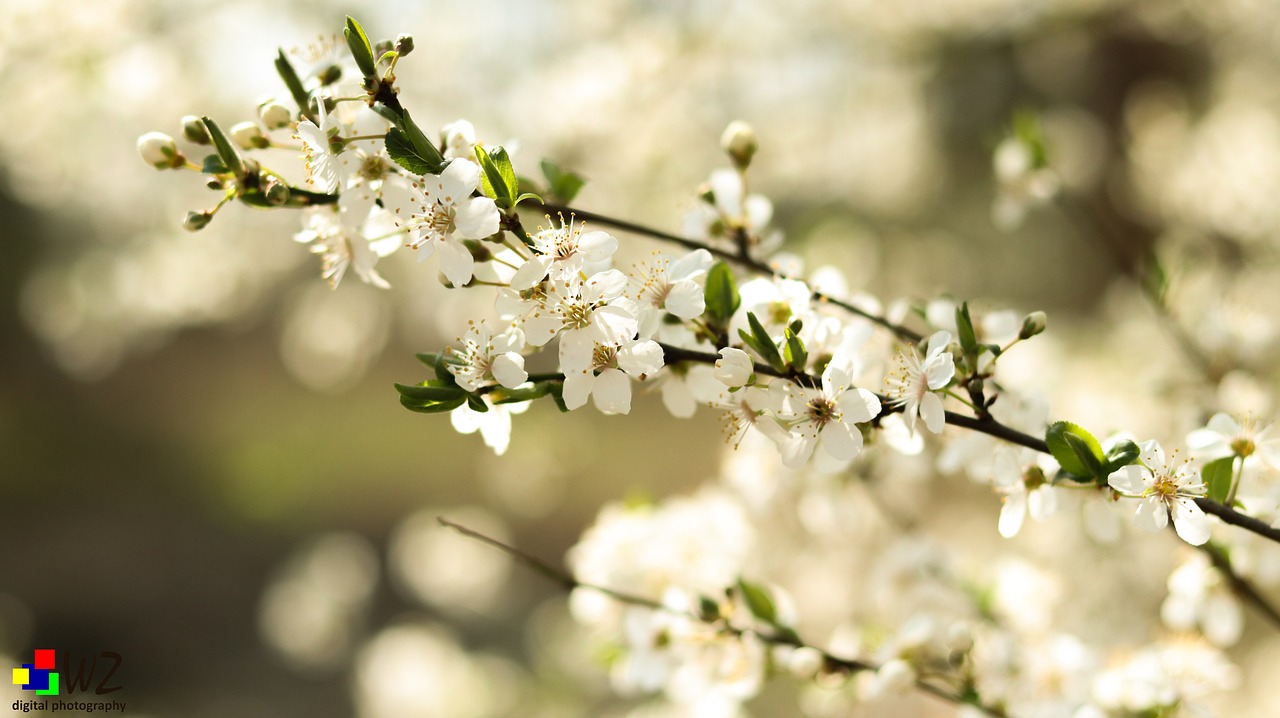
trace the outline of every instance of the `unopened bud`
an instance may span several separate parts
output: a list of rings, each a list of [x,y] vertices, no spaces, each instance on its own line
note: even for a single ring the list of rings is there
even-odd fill
[[[330,65],[317,71],[316,77],[321,85],[329,85],[335,83],[341,78],[342,70],[340,66],[336,65]]]
[[[248,150],[255,149],[264,149],[270,146],[270,142],[264,135],[260,127],[255,122],[245,121],[232,126],[229,132],[231,138],[240,148]]]
[[[207,145],[211,144],[211,139],[202,118],[195,116],[189,115],[183,117],[181,121],[182,125],[182,135],[186,140],[195,144],[203,145]]]
[[[265,190],[265,195],[267,202],[273,206],[283,206],[289,199],[290,195],[290,191],[287,185],[272,178]]]
[[[137,144],[137,149],[144,162],[159,170],[170,169],[182,166],[185,162],[185,157],[178,151],[175,141],[168,135],[158,132],[148,132],[139,137]]]
[[[280,129],[289,126],[293,120],[293,112],[286,106],[273,100],[264,103],[258,107],[259,117],[265,127],[270,130]]]
[[[825,663],[825,659],[821,652],[814,648],[807,646],[801,646],[792,651],[788,657],[786,665],[787,670],[795,677],[802,680],[810,679],[817,675]]]
[[[914,687],[917,677],[915,669],[906,661],[902,659],[893,659],[882,665],[877,672],[877,677],[881,688],[888,691],[899,693],[905,692]]]
[[[967,623],[961,621],[953,624],[949,628],[947,634],[947,644],[954,650],[964,653],[969,651],[974,646],[974,640],[972,631],[970,627]]]
[[[491,250],[479,241],[468,239],[463,241],[464,245],[473,257],[474,261],[482,263],[490,260],[493,256]]]
[[[754,370],[753,362],[748,354],[738,348],[726,347],[719,351],[721,358],[715,361],[713,376],[723,384],[731,389],[743,386],[749,382]]]
[[[400,34],[395,41],[395,51],[402,57],[408,55],[414,50],[414,41],[411,35],[405,34]]]
[[[758,142],[753,130],[749,125],[741,121],[732,121],[721,136],[721,147],[731,158],[738,169],[745,170],[750,164],[751,160],[758,148]]]
[[[199,231],[206,227],[211,221],[213,217],[213,212],[206,210],[198,212],[194,211],[188,212],[183,222],[183,228],[188,231],[194,232]]]
[[[1040,311],[1036,311],[1029,314],[1024,318],[1019,335],[1020,340],[1028,339],[1044,331],[1047,323],[1047,318],[1044,312]]]

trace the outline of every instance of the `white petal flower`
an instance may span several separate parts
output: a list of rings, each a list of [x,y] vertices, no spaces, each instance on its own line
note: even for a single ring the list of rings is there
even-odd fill
[[[1145,530],[1153,532],[1166,527],[1171,513],[1178,536],[1192,545],[1202,545],[1208,540],[1210,533],[1208,518],[1193,500],[1205,494],[1205,487],[1195,470],[1186,462],[1178,462],[1176,454],[1171,462],[1167,462],[1162,448],[1155,440],[1142,443],[1140,453],[1141,465],[1130,465],[1113,472],[1108,478],[1109,485],[1121,495],[1139,500],[1134,521]]]
[[[470,252],[461,242],[465,239],[482,239],[498,232],[500,216],[494,202],[491,198],[471,196],[479,182],[479,169],[474,163],[454,160],[438,175],[427,175],[422,178],[417,208],[404,223],[411,238],[407,245],[416,252],[419,262],[430,256],[439,248],[441,252],[441,270],[454,286],[464,286],[473,278],[474,261]]]
[[[914,350],[899,352],[899,368],[886,378],[889,394],[894,397],[890,404],[902,408],[904,418],[909,429],[914,433],[917,417],[923,419],[928,430],[933,433],[940,433],[945,425],[945,411],[941,397],[933,392],[944,390],[950,383],[955,374],[954,359],[947,347],[951,341],[950,332],[939,331],[930,338],[925,356],[922,360]]]
[[[472,393],[484,386],[490,386],[496,383],[508,388],[514,388],[527,381],[528,375],[524,368],[524,358],[519,352],[523,347],[523,336],[519,329],[512,327],[495,334],[485,322],[472,324],[464,336],[458,339],[460,347],[451,350],[452,355],[461,360],[462,364],[449,364],[449,368],[460,386]]]
[[[861,452],[863,441],[861,431],[855,424],[868,422],[880,414],[881,406],[876,395],[864,389],[853,387],[849,369],[852,362],[846,357],[838,355],[829,362],[823,374],[820,388],[800,388],[788,382],[782,385],[786,394],[781,414],[784,422],[789,425],[788,435],[782,446],[784,466],[797,467],[807,461],[820,442],[828,455],[840,461],[852,460]]]

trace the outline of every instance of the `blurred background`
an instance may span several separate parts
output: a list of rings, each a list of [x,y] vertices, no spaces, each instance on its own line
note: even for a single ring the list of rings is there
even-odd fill
[[[487,143],[514,143],[517,169],[549,156],[590,179],[575,205],[675,230],[709,172],[725,164],[717,139],[729,120],[748,120],[761,138],[751,188],[774,200],[774,223],[808,265],[837,264],[855,287],[885,298],[927,299],[945,291],[985,309],[1047,310],[1052,330],[1047,346],[1077,363],[1029,365],[1023,374],[1064,385],[1088,375],[1096,391],[1054,397],[1058,412],[1101,427],[1169,431],[1199,417],[1162,414],[1121,389],[1166,390],[1197,374],[1140,298],[1132,272],[1154,250],[1171,278],[1170,303],[1216,369],[1201,394],[1207,404],[1269,412],[1277,240],[1280,236],[1279,6],[1254,0],[957,0],[656,3],[577,0],[368,3],[223,0],[8,0],[0,5],[0,332],[0,543],[0,650],[14,665],[34,647],[125,657],[117,679],[130,716],[601,715],[617,707],[553,585],[434,527],[440,513],[556,561],[607,501],[688,491],[717,472],[721,439],[713,415],[670,421],[656,396],[639,399],[632,417],[603,420],[589,411],[561,417],[544,405],[517,419],[510,453],[496,459],[477,436],[457,436],[443,418],[404,412],[391,385],[425,377],[412,353],[439,349],[488,299],[442,290],[427,266],[398,254],[378,266],[395,288],[384,292],[349,279],[334,292],[318,279],[316,260],[292,240],[298,217],[231,206],[199,235],[181,231],[183,213],[213,204],[195,174],[154,172],[137,159],[134,140],[149,129],[178,135],[181,115],[207,114],[226,126],[252,118],[259,99],[281,93],[271,64],[278,47],[302,47],[339,32],[349,12],[376,38],[413,34],[418,49],[397,68],[404,101],[425,128],[466,117]],[[1019,109],[1038,113],[1067,200],[1031,211],[1018,229],[995,228],[992,154]],[[997,510],[985,489],[970,496],[989,533]],[[1142,345],[1117,359],[1098,347]],[[425,696],[415,677],[441,677]]]

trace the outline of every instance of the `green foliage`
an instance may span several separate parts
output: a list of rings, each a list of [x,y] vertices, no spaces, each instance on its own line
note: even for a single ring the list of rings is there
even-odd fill
[[[309,96],[282,48],[275,61],[277,72],[302,113],[314,122],[315,118],[309,109]]]
[[[710,325],[721,335],[727,328],[732,317],[739,307],[741,302],[733,272],[724,262],[717,262],[708,273],[704,293],[706,311]]]
[[[437,174],[442,170],[446,163],[438,149],[413,122],[408,113],[404,112],[399,118],[398,127],[390,128],[385,139],[388,154],[398,165],[415,175]]]
[[[1069,479],[1083,483],[1106,483],[1107,476],[1102,469],[1107,461],[1096,438],[1079,426],[1070,422],[1060,421],[1051,425],[1046,432],[1046,441],[1051,453],[1058,462]]]
[[[238,176],[244,175],[246,171],[244,163],[234,145],[213,120],[207,117],[201,117],[202,121],[218,154],[227,170]]]
[[[801,320],[797,320],[785,329],[785,338],[783,353],[786,364],[792,371],[801,372],[805,370],[808,359],[807,350],[798,335],[802,325]]]
[[[548,183],[547,192],[556,199],[565,204],[572,202],[586,182],[585,178],[574,172],[564,170],[550,160],[544,159],[541,163],[541,170]]]
[[[739,578],[736,585],[745,602],[747,607],[756,618],[772,625],[777,623],[777,610],[776,605],[768,591],[761,586],[751,583]]]
[[[1229,456],[1207,463],[1202,470],[1202,479],[1207,488],[1209,498],[1219,503],[1226,503],[1230,490],[1233,478],[1234,456]]]
[[[376,78],[376,66],[374,61],[372,47],[362,27],[354,18],[347,16],[344,36],[358,68],[366,78]]]
[[[746,345],[752,349],[768,364],[778,371],[783,371],[786,367],[786,363],[779,352],[775,343],[754,313],[748,312],[748,320],[751,330],[750,334],[743,330],[739,329],[739,336]]]
[[[958,331],[960,344],[966,356],[976,357],[980,350],[975,331],[967,304],[965,301],[955,311],[955,319]]]
[[[520,194],[518,180],[508,154],[502,146],[486,152],[483,148],[476,146],[475,153],[482,170],[481,176],[482,190],[485,195],[494,199],[499,208],[506,209],[514,207]]]

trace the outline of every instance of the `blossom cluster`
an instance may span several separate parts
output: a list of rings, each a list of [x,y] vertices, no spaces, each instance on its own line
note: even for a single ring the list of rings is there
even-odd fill
[[[629,414],[637,393],[657,391],[672,417],[683,419],[705,410],[721,413],[728,444],[782,474],[855,472],[865,451],[882,463],[932,461],[929,471],[965,474],[1000,498],[997,534],[1013,539],[1029,514],[1036,522],[1077,507],[1088,534],[1103,544],[1119,537],[1118,512],[1152,533],[1168,526],[1207,557],[1176,570],[1162,616],[1172,628],[1198,628],[1218,646],[1239,638],[1238,606],[1211,577],[1237,580],[1225,527],[1205,512],[1238,516],[1237,505],[1268,519],[1276,510],[1251,492],[1277,459],[1264,429],[1221,413],[1188,435],[1185,454],[1117,432],[1102,442],[1076,423],[1053,421],[1040,393],[1017,389],[1001,371],[1016,346],[1043,333],[1047,322],[1041,312],[972,311],[967,302],[882,300],[858,290],[835,266],[813,268],[783,252],[768,199],[747,189],[757,142],[749,127],[734,122],[721,140],[732,167],[713,170],[678,235],[571,209],[582,178],[544,161],[539,182],[518,175],[507,148],[484,143],[473,124],[457,119],[431,140],[398,101],[394,72],[413,41],[371,45],[356,22],[348,20],[346,53],[323,58],[300,74],[283,51],[276,63],[288,93],[261,104],[258,118],[223,131],[209,118],[186,118],[183,139],[212,152],[197,165],[167,136],[151,132],[139,139],[138,152],[156,169],[194,169],[223,197],[215,208],[189,214],[186,227],[200,230],[233,199],[257,207],[299,209],[303,228],[293,238],[319,257],[321,277],[336,289],[349,273],[373,287],[391,288],[376,266],[397,251],[434,264],[445,287],[490,293],[486,315],[469,318],[454,344],[421,357],[435,378],[397,386],[404,407],[422,413],[448,413],[457,432],[476,433],[499,455],[510,448],[513,416],[546,399],[562,410]],[[779,667],[806,680],[858,673],[856,697],[867,700],[917,687],[991,713],[1019,706],[1029,715],[1105,716],[1170,710],[1200,696],[1187,673],[1210,675],[1213,688],[1229,688],[1233,676],[1210,647],[1139,653],[1118,667],[1104,668],[1096,651],[1073,636],[1051,632],[1029,611],[1002,612],[967,601],[965,611],[919,611],[875,640],[822,651],[802,641],[794,628],[801,621],[784,590],[751,579],[768,571],[756,549],[763,522],[751,509],[767,502],[717,490],[643,509],[608,507],[569,556],[578,586],[571,601],[577,618],[624,645],[611,667],[614,686],[624,692],[660,691],[702,715],[733,715]],[[1025,128],[995,155],[1003,192],[995,210],[1002,225],[1021,221],[1025,202],[1045,200],[1057,190],[1034,134]],[[262,164],[261,152],[275,147],[299,152],[306,186],[295,186]],[[626,269],[622,242],[611,230],[662,239],[681,251],[658,250]],[[1043,583],[1033,570],[1014,567],[1009,583]],[[527,209],[541,212],[545,224],[529,229]],[[920,567],[910,556],[884,572]]]

